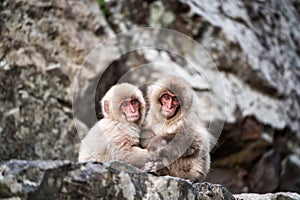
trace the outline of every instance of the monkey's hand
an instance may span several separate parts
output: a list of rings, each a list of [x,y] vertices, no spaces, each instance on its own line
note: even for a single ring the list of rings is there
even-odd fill
[[[144,165],[144,169],[145,171],[154,173],[156,171],[160,168],[163,167],[163,164],[161,159],[158,154],[159,153],[153,152],[155,151],[151,151],[149,152],[148,153],[148,158],[146,164]]]
[[[172,140],[174,136],[169,134],[167,135],[155,136],[149,143],[147,147],[148,151],[151,152],[159,151],[159,150],[164,148],[168,143],[168,142]]]
[[[147,172],[158,175],[161,175],[161,173],[159,173],[161,169],[165,168],[165,166],[162,162],[158,161],[157,162],[153,161],[150,161],[146,163],[144,167],[144,170]]]
[[[145,170],[147,172],[152,174],[161,176],[166,175],[170,175],[170,172],[168,168],[161,162],[147,162],[145,165],[144,171]]]
[[[166,168],[169,164],[168,160],[163,158],[158,152],[151,151],[153,152],[149,152],[148,157],[148,159],[145,165],[144,166],[144,170],[148,172],[157,173],[159,169],[161,172],[161,169]],[[160,172],[159,174],[161,174]]]

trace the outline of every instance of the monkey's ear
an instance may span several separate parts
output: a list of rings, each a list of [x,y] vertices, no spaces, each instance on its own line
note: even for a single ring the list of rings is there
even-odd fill
[[[104,113],[109,114],[109,101],[107,100],[104,101],[104,106],[103,107]]]

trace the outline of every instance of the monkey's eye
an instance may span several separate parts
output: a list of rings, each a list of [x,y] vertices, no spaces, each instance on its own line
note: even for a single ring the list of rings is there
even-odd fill
[[[178,102],[178,98],[175,96],[171,98],[173,99],[171,100]]]
[[[132,105],[135,106],[139,104],[139,101],[137,99],[133,99],[131,102]]]
[[[162,98],[166,100],[169,100],[170,96],[167,94],[163,94]]]
[[[123,107],[127,107],[128,105],[128,103],[129,102],[125,101],[121,103],[122,108]]]

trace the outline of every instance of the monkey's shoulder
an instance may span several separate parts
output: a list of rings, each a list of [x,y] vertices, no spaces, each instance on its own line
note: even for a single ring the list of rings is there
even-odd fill
[[[100,120],[95,124],[97,124],[103,126],[110,125],[108,124],[113,124],[114,122],[115,121],[109,118],[104,118]]]
[[[98,126],[100,127],[100,131],[106,133],[107,133],[113,137],[116,136],[127,135],[130,137],[134,138],[139,139],[140,135],[140,128],[136,125],[118,121],[113,120],[104,118],[97,122]]]

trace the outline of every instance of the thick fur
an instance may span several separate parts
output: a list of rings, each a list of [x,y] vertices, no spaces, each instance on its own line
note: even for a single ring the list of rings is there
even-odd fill
[[[204,127],[197,114],[199,108],[194,100],[194,92],[187,82],[181,78],[172,76],[168,78],[163,79],[149,87],[148,92],[148,98],[150,106],[145,125],[142,132],[141,142],[141,146],[148,149],[151,154],[152,162],[148,162],[147,165],[148,170],[153,171],[160,175],[169,175],[187,179],[194,181],[200,181],[208,174],[210,166],[210,156],[209,152],[213,141],[213,138]],[[173,93],[179,98],[180,106],[174,116],[168,120],[161,115],[161,106],[160,98],[167,90]],[[159,168],[163,166],[166,166],[160,170]]]
[[[104,96],[101,101],[102,110],[105,118],[111,119],[111,120],[119,122],[129,123],[126,119],[124,115],[122,113],[120,109],[120,105],[123,100],[135,98],[139,100],[140,104],[140,118],[137,123],[131,123],[136,125],[141,126],[144,120],[146,111],[145,108],[145,100],[144,100],[142,92],[135,86],[131,84],[127,83],[122,83],[120,84],[114,85]],[[106,103],[109,105],[108,110],[104,109]]]
[[[147,161],[148,151],[139,147],[140,133],[140,128],[145,116],[145,102],[141,91],[136,87],[127,83],[122,83],[114,86],[105,94],[101,101],[102,109],[105,117],[99,121],[91,128],[86,137],[82,140],[79,154],[78,161],[82,162],[89,161],[93,161],[104,162],[114,160],[121,160],[129,163],[137,167],[142,168]],[[137,99],[140,103],[140,119],[136,122],[128,122],[122,113],[120,107],[122,101],[129,99]]]

